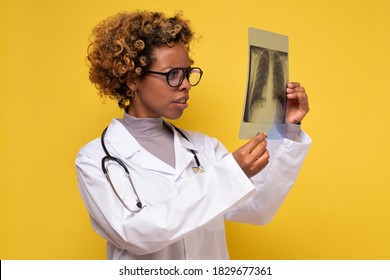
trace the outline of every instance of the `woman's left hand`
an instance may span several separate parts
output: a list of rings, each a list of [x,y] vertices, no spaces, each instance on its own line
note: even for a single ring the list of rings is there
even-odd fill
[[[290,82],[287,85],[286,93],[287,91],[287,99],[286,120],[285,118],[286,123],[290,123],[297,124],[301,123],[306,114],[309,112],[309,108],[308,97],[306,93],[304,88],[297,82]]]

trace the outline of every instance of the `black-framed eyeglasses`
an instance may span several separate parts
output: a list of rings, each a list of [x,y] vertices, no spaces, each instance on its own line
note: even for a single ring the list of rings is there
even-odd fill
[[[148,70],[143,71],[146,73],[162,75],[166,76],[167,82],[171,87],[176,87],[180,86],[183,82],[185,77],[188,80],[191,86],[196,86],[200,81],[203,74],[203,71],[198,67],[190,67],[186,68],[174,68],[167,72],[160,72]]]

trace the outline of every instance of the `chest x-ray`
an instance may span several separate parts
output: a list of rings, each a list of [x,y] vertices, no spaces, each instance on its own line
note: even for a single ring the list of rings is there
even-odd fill
[[[240,138],[250,138],[259,132],[267,132],[269,138],[282,138],[285,124],[286,85],[288,81],[288,37],[281,35],[253,28],[249,28],[249,68],[246,95],[240,131]]]

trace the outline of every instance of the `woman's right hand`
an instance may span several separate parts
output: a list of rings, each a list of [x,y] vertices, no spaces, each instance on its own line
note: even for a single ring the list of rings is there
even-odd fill
[[[232,153],[233,156],[236,161],[248,178],[250,178],[257,174],[268,164],[269,160],[269,154],[266,148],[267,147],[266,134],[264,133],[260,133],[253,138],[247,143]]]

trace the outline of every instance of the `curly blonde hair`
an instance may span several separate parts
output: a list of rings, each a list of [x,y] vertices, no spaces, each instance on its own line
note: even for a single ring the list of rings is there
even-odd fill
[[[166,17],[162,12],[136,11],[131,13],[127,12],[123,12],[110,17],[102,21],[93,29],[91,42],[88,48],[88,59],[90,63],[89,76],[91,82],[95,84],[101,96],[107,96],[118,101],[119,108],[126,108],[130,103],[134,93],[127,87],[126,82],[129,75],[134,78],[143,78],[143,71],[149,67],[152,61],[151,53],[155,47],[168,46],[172,46],[176,43],[181,43],[189,52],[190,48],[189,46],[194,35],[188,20],[183,19],[181,13],[177,13],[172,17]]]

